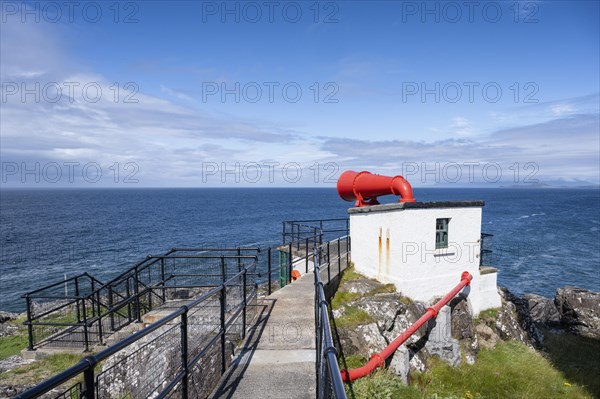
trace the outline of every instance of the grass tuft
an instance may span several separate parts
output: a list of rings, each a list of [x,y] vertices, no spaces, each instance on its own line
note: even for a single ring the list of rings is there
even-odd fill
[[[11,385],[20,386],[32,384],[36,384],[77,364],[84,356],[83,354],[73,354],[61,353],[47,356],[35,362],[21,366],[17,368],[4,373],[0,374],[0,384],[5,385]]]
[[[373,323],[375,319],[365,311],[356,307],[352,306],[347,306],[342,316],[336,319],[336,324],[337,328],[353,328],[362,325]]]
[[[331,303],[332,309],[338,309],[342,307],[344,305],[352,301],[361,297],[361,294],[357,293],[353,293],[342,291],[338,291],[335,295]]]
[[[2,360],[12,356],[19,355],[21,351],[27,347],[28,343],[28,338],[26,334],[20,332],[12,336],[0,337],[0,360]]]
[[[500,343],[493,350],[483,350],[479,353],[477,363],[473,365],[462,364],[454,369],[438,359],[433,359],[433,365],[428,376],[432,381],[428,391],[443,396],[494,398],[589,398],[593,397],[580,386],[568,380],[557,370],[540,354],[522,344],[514,341]]]

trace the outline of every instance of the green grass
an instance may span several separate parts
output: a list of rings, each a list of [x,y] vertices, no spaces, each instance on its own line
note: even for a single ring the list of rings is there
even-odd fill
[[[567,378],[542,355],[515,341],[499,343],[493,350],[482,350],[475,365],[462,364],[454,369],[438,359],[433,359],[431,369],[425,373],[416,373],[411,376],[411,386],[403,385],[399,379],[386,370],[380,370],[371,375],[346,385],[348,397],[356,399],[379,398],[475,399],[527,399],[550,398],[567,399],[597,397],[591,387],[587,390],[573,378]],[[349,369],[363,365],[366,358],[352,354],[344,359]],[[598,368],[588,370],[590,374],[597,373]],[[587,354],[590,359],[599,352]]]
[[[357,280],[365,277],[355,271],[354,264],[350,262],[350,266],[347,267],[344,271],[342,277],[342,281],[352,281]]]
[[[6,358],[20,354],[21,350],[26,348],[28,344],[28,336],[20,331],[16,335],[3,337],[0,337],[0,360],[6,359]]]
[[[362,355],[349,355],[342,358],[341,356],[339,359],[339,365],[340,369],[354,369],[362,366],[367,363],[368,359]]]
[[[545,350],[546,356],[556,369],[560,370],[568,380],[585,387],[590,394],[597,398],[600,398],[600,379],[598,375],[600,368],[600,341],[575,335],[568,333],[557,334],[549,331],[544,331],[545,339]]]
[[[533,399],[542,398],[591,398],[592,396],[572,380],[568,380],[556,369],[552,367],[551,363],[540,354],[522,344],[514,341],[500,343],[493,350],[482,350],[479,354],[477,362],[473,365],[463,364],[455,368],[450,367],[437,359],[433,359],[433,366],[427,374],[431,381],[428,391],[437,395],[464,398],[529,398]]]
[[[346,391],[348,398],[363,399],[394,399],[398,398],[407,399],[416,399],[421,398],[420,391],[413,387],[406,386],[396,377],[390,373],[384,370],[380,370],[370,375],[356,381],[351,384],[346,384]]]
[[[391,284],[386,284],[379,287],[369,292],[368,295],[374,295],[384,293],[397,293],[395,285],[390,283]]]
[[[475,325],[483,323],[486,324],[487,321],[495,321],[501,309],[497,308],[492,308],[494,309],[490,309],[480,312],[480,313],[477,318],[474,319],[474,323]]]
[[[344,305],[352,301],[361,297],[361,294],[357,293],[353,293],[342,291],[338,291],[335,295],[331,303],[332,309],[338,309]]]
[[[78,354],[70,354],[62,353],[50,355],[38,361],[28,364],[22,366],[4,373],[0,374],[0,384],[7,385],[21,385],[36,384],[54,375],[59,373],[76,364],[84,357],[88,355]]]
[[[26,348],[28,344],[27,330],[23,324],[27,317],[23,316],[11,322],[19,328],[15,335],[10,336],[0,337],[0,360],[2,360],[12,356],[20,354],[21,350]]]
[[[335,320],[336,326],[338,328],[353,328],[358,326],[372,323],[375,320],[367,312],[363,310],[353,306],[347,306],[343,315]]]

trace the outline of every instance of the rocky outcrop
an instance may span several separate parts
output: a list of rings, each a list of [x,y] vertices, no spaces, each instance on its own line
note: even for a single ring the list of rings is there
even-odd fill
[[[535,348],[539,348],[542,346],[544,337],[542,332],[536,325],[529,312],[529,307],[527,301],[513,294],[507,288],[499,287],[499,292],[502,299],[502,307],[495,321],[496,332],[499,337],[504,340],[517,340],[530,347]]]
[[[504,287],[498,289],[502,299],[502,307],[488,312],[482,312],[477,318],[473,318],[466,297],[459,295],[440,311],[436,319],[424,326],[406,341],[387,362],[388,369],[407,382],[409,371],[425,371],[431,356],[438,357],[454,367],[463,361],[474,364],[480,350],[494,348],[500,341],[515,340],[535,349],[542,348],[545,339],[540,327],[545,326],[553,327],[568,326],[569,331],[596,338],[600,336],[600,294],[570,287],[558,290],[555,301],[536,295],[517,296]],[[345,317],[349,309],[354,308],[368,314],[364,324],[345,328],[337,328],[338,342],[345,356],[355,354],[368,357],[382,350],[425,313],[427,304],[409,301],[399,293],[381,293],[382,284],[365,277],[342,282],[338,290],[361,294],[359,298],[348,301],[332,312],[335,318]]]
[[[528,294],[523,297],[527,304],[529,314],[535,323],[556,327],[560,325],[560,315],[555,305],[553,300],[547,298],[536,294]]]
[[[449,305],[451,309],[451,329],[452,337],[459,341],[464,360],[469,364],[474,364],[477,358],[477,355],[479,351],[479,341],[474,324],[472,315],[468,307],[468,303],[466,297],[459,295],[450,302]]]
[[[369,315],[369,322],[363,325],[337,329],[339,343],[345,355],[356,354],[369,357],[374,354],[380,352],[426,312],[426,304],[409,301],[399,293],[379,293],[383,285],[367,278],[360,278],[355,280],[342,282],[338,290],[342,291],[363,294],[360,298],[348,302],[339,309],[334,310],[333,314],[336,319],[345,316],[349,309],[355,308]],[[436,356],[453,366],[461,362],[461,338],[453,336],[451,323],[453,310],[449,307],[444,307],[436,318],[416,331],[393,355],[387,362],[388,369],[406,382],[410,371],[424,371],[429,357]],[[468,315],[466,305],[458,305],[454,308],[455,313],[463,312],[465,317]],[[476,341],[473,331],[465,336]]]
[[[13,322],[21,315],[15,313],[0,311],[0,337],[13,335],[16,334],[19,328],[17,324]]]
[[[569,286],[562,288],[558,288],[554,302],[560,316],[560,322],[568,331],[591,338],[600,339],[600,293],[574,287]]]

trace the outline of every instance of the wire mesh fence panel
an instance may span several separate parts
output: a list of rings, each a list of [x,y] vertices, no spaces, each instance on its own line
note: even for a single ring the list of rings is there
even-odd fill
[[[179,320],[162,327],[105,360],[96,379],[97,398],[120,398],[143,399],[151,397],[162,391],[175,377],[182,368],[181,357],[181,330]]]
[[[81,381],[70,381],[60,386],[62,387],[54,390],[55,391],[59,391],[59,393],[55,395],[53,392],[52,399],[78,399],[83,398],[83,385]]]
[[[188,381],[188,398],[206,398],[218,383],[222,375],[222,371],[227,368],[231,361],[231,351],[227,352],[225,358],[225,365],[221,353],[221,348],[219,343],[215,342],[214,344],[210,345],[199,359],[190,369]]]

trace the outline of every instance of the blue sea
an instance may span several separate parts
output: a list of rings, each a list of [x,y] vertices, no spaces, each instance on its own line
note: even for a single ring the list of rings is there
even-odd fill
[[[149,254],[160,254],[173,247],[246,245],[251,246],[275,245],[281,241],[281,221],[299,219],[344,218],[351,203],[341,201],[334,188],[203,188],[199,189],[5,189],[0,192],[0,238],[1,252],[0,275],[0,310],[24,311],[24,301],[19,297],[24,293],[85,271],[104,281],[115,276]],[[493,234],[493,265],[499,269],[499,283],[518,294],[537,293],[551,298],[559,286],[572,285],[600,291],[600,191],[579,189],[417,189],[414,196],[420,201],[465,200],[485,200],[482,231]],[[396,200],[391,196],[385,202]]]

